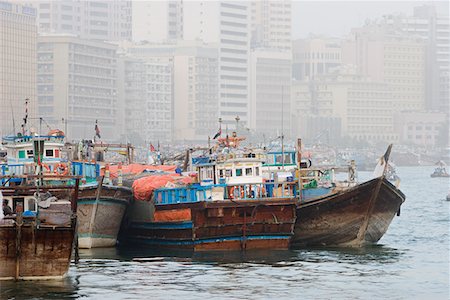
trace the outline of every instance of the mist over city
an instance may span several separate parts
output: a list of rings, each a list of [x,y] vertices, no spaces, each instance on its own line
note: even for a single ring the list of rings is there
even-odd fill
[[[449,299],[450,149],[450,23],[448,1],[399,1],[185,0],[0,0],[0,204],[0,299],[202,299]]]
[[[405,144],[429,148],[444,147],[448,144],[448,123],[449,101],[448,87],[449,51],[448,2],[371,2],[245,1],[241,3],[208,1],[2,1],[1,112],[1,134],[6,135],[19,132],[25,112],[27,98],[28,126],[36,131],[57,128],[65,131],[69,140],[91,139],[95,134],[94,127],[97,121],[103,141],[130,142],[140,146],[151,143],[205,143],[221,129],[223,135],[236,129],[254,143],[263,143],[284,135],[288,139],[302,138],[309,143],[321,142],[345,145]],[[355,5],[355,14],[348,9]]]

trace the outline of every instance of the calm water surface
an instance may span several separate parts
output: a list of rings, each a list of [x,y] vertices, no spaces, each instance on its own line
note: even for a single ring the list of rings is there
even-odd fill
[[[61,299],[68,298],[107,299],[292,299],[450,299],[449,282],[449,203],[445,198],[450,188],[448,179],[428,177],[434,167],[415,168],[399,168],[398,173],[402,180],[400,188],[408,198],[402,207],[401,216],[394,219],[387,233],[376,246],[360,249],[312,249],[272,252],[195,254],[166,252],[154,252],[147,250],[119,250],[113,249],[89,251],[82,251],[79,265],[72,265],[68,277],[61,281],[21,282],[0,282],[0,299]],[[370,173],[359,172],[360,180],[370,177]]]

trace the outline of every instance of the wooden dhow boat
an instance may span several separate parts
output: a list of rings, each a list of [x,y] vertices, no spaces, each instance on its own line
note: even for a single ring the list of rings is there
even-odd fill
[[[76,203],[78,191],[78,179],[74,179],[75,185],[41,186],[32,183],[31,185],[24,183],[17,185],[4,186],[0,187],[0,196],[4,208],[0,216],[0,280],[56,279],[64,277],[68,271],[72,252],[74,248],[74,239],[76,232]],[[33,176],[32,181],[43,178],[38,176]],[[31,179],[27,177],[22,180]]]
[[[123,235],[123,241],[141,245],[198,251],[220,251],[260,249],[288,249],[294,228],[296,206],[295,187],[292,183],[272,184],[267,185],[262,181],[262,162],[253,156],[239,157],[234,155],[224,160],[197,165],[199,183],[179,185],[176,175],[173,180],[161,180],[156,176],[152,182],[151,178],[143,178],[135,181],[135,200],[126,219],[126,229]],[[152,192],[149,198],[141,198],[137,188],[146,184],[150,186],[161,186]]]
[[[76,144],[68,144],[64,142],[65,137],[63,132],[59,130],[52,130],[46,136],[36,134],[4,137],[3,141],[7,150],[6,162],[0,165],[0,175],[6,176],[11,175],[27,175],[41,173],[45,175],[43,180],[48,184],[62,184],[57,177],[71,175],[81,177],[78,201],[78,235],[80,248],[107,247],[112,247],[116,246],[117,236],[125,211],[132,198],[132,189],[122,186],[117,174],[121,172],[121,164],[116,165],[115,179],[109,177],[109,164],[104,161],[105,153],[109,151],[116,152],[123,151],[129,164],[134,157],[133,148],[130,144],[96,144],[86,140]],[[11,183],[21,182],[22,178],[9,178]],[[107,177],[103,183],[98,184],[98,180],[104,176]],[[6,179],[4,177],[0,182],[4,183]]]
[[[377,243],[386,232],[395,215],[399,215],[401,206],[405,199],[405,195],[386,178],[386,170],[392,145],[390,145],[384,156],[381,157],[376,169],[376,178],[360,184],[350,185],[346,188],[330,189],[329,192],[323,191],[321,195],[300,199],[297,208],[297,218],[295,228],[295,233],[291,242],[293,247],[323,246],[354,246],[359,247]]]
[[[78,232],[78,238],[79,248],[84,248],[86,249],[104,247],[114,247],[117,242],[117,238],[123,217],[128,206],[132,200],[132,192],[131,188],[122,186],[103,184],[103,177],[102,177],[97,185],[85,185],[80,187],[78,202],[78,208],[77,213],[79,221]]]

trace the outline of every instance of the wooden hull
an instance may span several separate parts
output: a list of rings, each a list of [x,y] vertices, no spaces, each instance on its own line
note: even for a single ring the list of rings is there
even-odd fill
[[[165,248],[186,249],[197,251],[268,249],[288,249],[295,222],[295,204],[293,200],[261,201],[247,201],[213,201],[190,203],[163,205],[156,206],[155,217],[160,216],[158,220],[135,222],[131,221],[124,235],[127,242]]]
[[[22,279],[26,280],[31,279],[46,279],[61,278],[65,276],[69,268],[75,229],[74,225],[69,227],[57,226],[46,226],[42,225],[38,228],[34,227],[30,224],[24,224],[21,228],[21,235],[20,242],[17,244],[17,227],[13,224],[2,224],[0,227],[0,280]],[[16,261],[16,254],[18,247],[20,255]]]
[[[97,187],[80,189],[78,201],[77,213],[78,219],[78,244],[80,248],[114,247],[117,241],[117,237],[125,211],[132,198],[132,190],[125,187],[112,187],[103,186],[97,199]]]
[[[354,246],[358,247],[376,243],[386,232],[393,218],[400,210],[401,205],[406,198],[397,188],[384,178],[377,178],[339,193],[328,195],[312,201],[299,204],[297,208],[297,219],[295,229],[295,234],[291,243],[293,247],[322,246]]]

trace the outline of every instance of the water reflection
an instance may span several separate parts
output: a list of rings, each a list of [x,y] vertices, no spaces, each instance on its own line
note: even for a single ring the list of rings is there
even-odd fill
[[[79,276],[72,276],[57,280],[48,280],[20,281],[16,282],[12,281],[0,281],[0,299],[60,299],[73,298],[77,293],[79,282]]]

